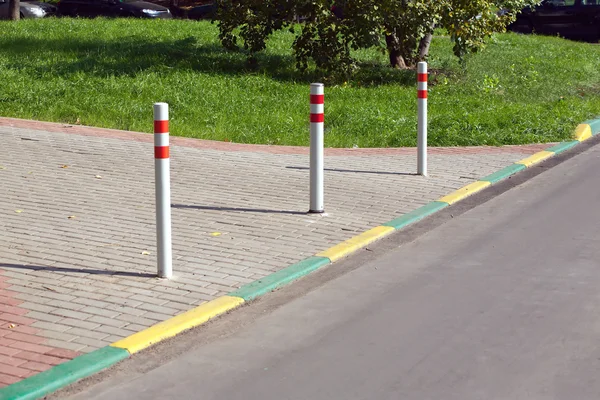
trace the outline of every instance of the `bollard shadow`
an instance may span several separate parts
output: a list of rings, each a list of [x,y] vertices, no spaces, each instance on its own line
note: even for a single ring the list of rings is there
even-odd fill
[[[227,207],[204,206],[198,205],[194,205],[172,204],[172,208],[183,209],[193,209],[202,210],[221,211],[241,212],[258,213],[286,214],[293,215],[306,215],[308,212],[294,211],[280,210],[258,209],[249,208]]]
[[[349,173],[373,174],[386,175],[412,176],[418,176],[418,174],[416,173],[396,172],[378,171],[351,170],[343,169],[324,168],[324,171],[332,172]],[[310,167],[286,166],[286,169],[305,170],[310,170]]]
[[[69,268],[49,266],[31,265],[0,263],[0,268],[8,269],[42,271],[73,273],[83,273],[93,275],[111,275],[129,277],[139,277],[156,278],[155,274],[146,273],[140,272],[140,273],[120,271],[100,270],[96,269],[78,268]]]

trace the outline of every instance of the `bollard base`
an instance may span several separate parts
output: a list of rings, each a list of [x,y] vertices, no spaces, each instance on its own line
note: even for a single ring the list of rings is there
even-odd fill
[[[311,214],[323,214],[324,212],[324,210],[309,210],[308,213]]]

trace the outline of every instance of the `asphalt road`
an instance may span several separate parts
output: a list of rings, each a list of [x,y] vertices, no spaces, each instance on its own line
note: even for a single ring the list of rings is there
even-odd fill
[[[597,206],[600,202],[600,145],[593,148],[470,210],[414,240],[385,253],[307,293],[267,312],[251,312],[253,320],[204,344],[194,346],[194,335],[210,332],[211,327],[186,336],[190,348],[164,364],[130,374],[127,367],[106,375],[100,383],[89,384],[70,398],[92,400],[169,399],[237,400],[280,399],[391,399],[428,400],[559,399],[596,400],[600,398],[600,213]],[[147,356],[142,353],[128,362],[142,364]]]

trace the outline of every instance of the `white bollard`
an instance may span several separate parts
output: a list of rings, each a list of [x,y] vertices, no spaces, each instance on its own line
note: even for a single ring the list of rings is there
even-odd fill
[[[309,213],[324,213],[324,128],[324,85],[321,83],[312,83],[310,86],[310,204]]]
[[[155,103],[153,108],[154,110],[154,137],[156,206],[157,257],[157,269],[158,277],[167,279],[172,277],[172,252],[171,229],[171,210],[170,177],[169,138],[169,117],[168,104],[164,103]]]
[[[427,176],[427,97],[428,89],[427,85],[428,83],[427,62],[418,62],[418,86],[417,90],[418,94],[418,138],[417,173],[420,175]]]

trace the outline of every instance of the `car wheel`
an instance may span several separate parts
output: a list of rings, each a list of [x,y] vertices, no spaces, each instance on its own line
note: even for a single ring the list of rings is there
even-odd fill
[[[19,16],[20,19],[24,19],[25,17],[23,13],[21,12]]]

